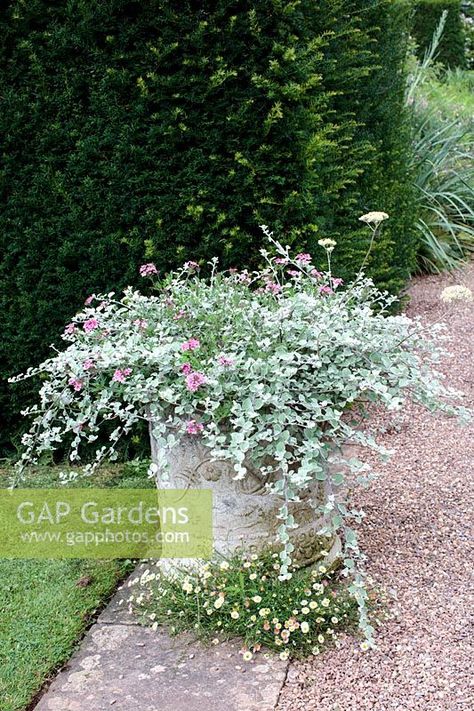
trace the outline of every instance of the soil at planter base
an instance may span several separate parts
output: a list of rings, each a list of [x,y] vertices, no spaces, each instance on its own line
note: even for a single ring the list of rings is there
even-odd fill
[[[277,515],[282,504],[281,497],[269,491],[267,485],[272,479],[264,479],[249,463],[245,462],[248,472],[244,479],[236,481],[232,462],[227,460],[214,461],[208,448],[191,436],[184,436],[180,443],[167,452],[169,471],[166,480],[157,480],[158,488],[179,489],[210,489],[213,494],[213,523],[214,551],[216,555],[231,557],[237,553],[257,554],[265,551],[275,543],[275,550],[282,548],[278,541],[278,528],[281,522]],[[298,567],[308,566],[320,560],[329,568],[341,553],[341,542],[338,535],[328,538],[317,533],[327,524],[323,516],[316,513],[311,501],[318,505],[328,496],[327,482],[313,481],[300,496],[302,501],[290,503],[289,508],[298,524],[297,528],[288,533],[295,549],[293,554],[294,562]],[[152,460],[157,463],[157,445],[150,425]]]

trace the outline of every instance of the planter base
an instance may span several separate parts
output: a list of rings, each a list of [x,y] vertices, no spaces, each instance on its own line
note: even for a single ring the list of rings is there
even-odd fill
[[[282,498],[269,490],[272,479],[265,479],[246,461],[248,472],[244,479],[236,481],[232,462],[228,460],[213,461],[208,448],[193,436],[186,436],[167,453],[169,471],[166,478],[157,477],[157,487],[172,489],[210,489],[213,494],[213,534],[215,555],[227,558],[239,553],[258,554],[270,549],[282,550],[278,537],[278,528],[281,522],[277,516],[282,503]],[[332,566],[341,552],[341,543],[338,535],[328,538],[318,533],[325,525],[325,519],[314,511],[328,494],[326,482],[312,481],[300,496],[300,501],[290,503],[288,507],[299,527],[289,531],[290,539],[294,546],[293,559],[295,565],[302,567],[323,561],[327,567]],[[150,425],[152,460],[158,462],[157,445]],[[179,562],[170,560],[170,567],[176,567]],[[183,563],[187,560],[188,567],[191,559],[178,559]]]

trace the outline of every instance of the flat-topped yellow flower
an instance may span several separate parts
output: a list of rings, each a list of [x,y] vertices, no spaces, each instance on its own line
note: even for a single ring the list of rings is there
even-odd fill
[[[375,224],[377,225],[389,218],[388,214],[382,211],[371,211],[359,217],[359,220],[367,224]]]
[[[463,285],[453,285],[445,288],[441,293],[440,297],[443,302],[448,303],[455,301],[465,301],[469,302],[474,300],[474,296],[472,291],[467,287]]]
[[[326,238],[318,240],[318,245],[330,252],[332,252],[337,244],[338,243],[334,240],[330,238]]]

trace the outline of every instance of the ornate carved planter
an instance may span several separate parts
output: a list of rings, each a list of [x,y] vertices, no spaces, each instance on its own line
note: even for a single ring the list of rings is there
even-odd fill
[[[269,492],[260,474],[253,471],[247,464],[248,473],[244,480],[237,481],[233,480],[234,473],[232,461],[212,461],[210,451],[198,440],[191,436],[186,436],[168,453],[169,477],[166,482],[156,479],[159,488],[195,489],[211,489],[213,493],[213,525],[215,553],[229,556],[240,550],[249,553],[257,553],[272,546],[279,550],[277,530],[281,522],[277,517],[278,511],[282,504],[282,498]],[[295,549],[293,556],[297,566],[306,566],[324,558],[326,564],[331,564],[341,551],[339,536],[329,538],[317,534],[324,524],[324,519],[315,512],[309,501],[320,502],[327,486],[325,482],[313,482],[301,496],[301,502],[292,502],[289,508],[299,526],[289,533]],[[156,462],[157,447],[150,428],[152,459]],[[328,551],[326,556],[320,551]]]

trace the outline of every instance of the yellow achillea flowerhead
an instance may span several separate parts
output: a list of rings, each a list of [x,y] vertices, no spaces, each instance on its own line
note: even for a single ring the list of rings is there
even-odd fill
[[[440,297],[443,302],[448,303],[455,301],[467,301],[469,302],[474,300],[474,296],[472,291],[468,287],[461,285],[453,285],[445,288],[441,293]]]
[[[336,242],[335,240],[329,238],[326,238],[318,240],[318,245],[319,245],[325,249],[330,252],[332,252],[337,243]]]
[[[379,224],[385,220],[389,218],[389,216],[387,213],[380,211],[371,211],[359,217],[359,220],[367,224]]]

